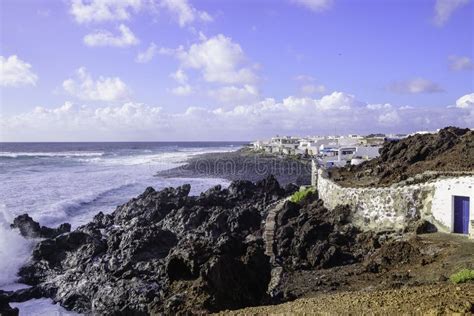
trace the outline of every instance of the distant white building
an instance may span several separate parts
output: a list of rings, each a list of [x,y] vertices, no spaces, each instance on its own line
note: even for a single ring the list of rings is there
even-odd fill
[[[377,157],[381,154],[379,152],[381,147],[382,146],[357,146],[354,154],[351,159],[351,165],[357,165],[363,162]]]
[[[379,149],[382,147],[376,146],[346,146],[348,147],[340,146],[326,146],[322,145],[320,148],[320,152],[317,159],[318,164],[326,168],[338,167],[342,167],[348,164],[356,165],[368,160],[375,158],[379,156]]]
[[[354,134],[346,136],[339,137],[337,141],[339,146],[353,146],[360,145],[363,139],[363,137],[358,135],[352,135]]]

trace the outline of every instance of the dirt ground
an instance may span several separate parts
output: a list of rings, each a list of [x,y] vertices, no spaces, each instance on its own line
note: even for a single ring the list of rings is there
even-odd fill
[[[226,311],[219,313],[223,315],[287,315],[300,314],[323,315],[357,314],[394,315],[404,314],[417,315],[464,314],[470,314],[474,312],[474,283],[460,285],[446,284],[428,285],[387,290],[330,293],[319,294],[313,297],[299,299],[279,305],[254,307],[235,311]]]
[[[361,263],[321,270],[303,270],[285,273],[284,286],[287,292],[287,297],[297,299],[290,302],[278,305],[249,308],[231,312],[235,314],[299,314],[303,313],[318,314],[364,313],[383,314],[425,314],[432,315],[456,313],[474,313],[474,282],[458,285],[450,284],[449,276],[463,268],[474,268],[474,241],[462,236],[451,234],[436,233],[414,236],[408,240],[420,253],[406,260],[387,267],[375,273],[367,271],[367,266]]]

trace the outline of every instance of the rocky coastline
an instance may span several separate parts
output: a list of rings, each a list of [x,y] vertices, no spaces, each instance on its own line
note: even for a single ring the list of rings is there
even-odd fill
[[[27,238],[42,238],[34,248],[31,261],[19,271],[20,282],[30,285],[30,288],[12,292],[0,292],[0,306],[2,315],[16,315],[17,310],[9,309],[8,302],[18,302],[41,297],[51,298],[67,309],[86,314],[123,315],[136,315],[190,313],[208,313],[284,302],[316,292],[347,290],[361,285],[388,288],[398,287],[402,284],[416,284],[421,281],[406,271],[433,263],[444,253],[440,250],[426,252],[425,246],[417,233],[423,233],[423,223],[414,223],[413,228],[401,235],[396,232],[362,232],[351,223],[351,209],[341,206],[330,212],[314,193],[296,204],[285,199],[299,188],[291,184],[283,187],[271,176],[256,183],[241,180],[235,181],[227,188],[216,186],[198,196],[189,196],[190,185],[156,191],[149,187],[139,196],[120,206],[111,214],[98,213],[91,222],[72,231],[64,224],[54,230],[42,227],[26,214],[19,217],[11,224]],[[275,218],[273,237],[269,242],[264,232],[267,216],[275,206],[280,208]],[[445,269],[455,269],[450,264],[445,264]],[[270,253],[265,251],[270,241]]]
[[[264,301],[271,270],[269,258],[264,255],[264,246],[261,234],[261,225],[267,206],[295,191],[297,187],[292,184],[283,189],[272,176],[255,184],[248,181],[235,181],[228,188],[214,187],[198,196],[189,196],[190,186],[186,185],[176,188],[168,188],[158,192],[148,187],[143,194],[116,209],[111,215],[97,214],[91,222],[69,233],[67,224],[55,229],[42,228],[27,215],[17,218],[12,226],[19,229],[24,237],[45,237],[34,248],[31,261],[19,271],[20,282],[30,285],[30,289],[13,292],[0,292],[0,300],[5,308],[6,301],[22,301],[41,296],[51,298],[66,308],[81,313],[118,314],[144,314],[188,312],[209,312],[257,305]]]
[[[374,311],[395,313],[401,302],[408,302],[398,310],[441,313],[474,313],[474,282],[463,285],[459,294],[452,294],[448,277],[462,268],[474,268],[474,243],[460,236],[433,232],[431,224],[420,219],[420,214],[413,214],[403,230],[367,231],[354,225],[352,219],[353,210],[344,204],[329,210],[315,191],[310,191],[298,200],[290,199],[302,183],[306,184],[305,162],[297,159],[295,164],[285,168],[272,168],[272,161],[285,161],[294,159],[257,154],[242,150],[235,153],[214,154],[196,157],[185,165],[169,172],[170,176],[217,176],[235,180],[226,188],[215,186],[197,196],[190,196],[190,184],[156,191],[150,187],[137,197],[118,207],[110,214],[98,213],[89,223],[74,230],[66,223],[56,228],[42,227],[27,214],[15,218],[11,226],[25,237],[37,240],[31,259],[18,273],[19,281],[31,287],[16,291],[0,291],[0,315],[19,315],[9,304],[42,297],[50,298],[67,309],[84,314],[119,315],[194,314],[224,312],[251,307],[291,302],[281,308],[300,310],[301,304],[317,304],[317,311],[323,306],[336,313],[347,307],[337,304],[349,301],[354,310],[369,311],[380,306],[389,308]],[[402,165],[412,151],[404,150],[407,154],[391,161],[392,166]],[[383,152],[399,151],[392,148],[406,148],[402,145],[386,144]],[[427,298],[422,311],[418,309],[416,295]],[[271,313],[277,311],[263,307],[243,311]],[[458,148],[455,152],[469,153],[472,147],[463,141],[466,149]],[[349,169],[341,169],[332,175],[342,177]],[[429,307],[430,297],[436,297],[435,307]],[[434,137],[429,135],[422,139],[425,145]],[[261,171],[259,165],[263,162],[270,166]],[[376,293],[376,300],[367,297],[368,293]],[[458,162],[469,165],[472,160]],[[428,154],[424,159],[431,165]],[[471,135],[463,132],[454,135]],[[441,146],[445,143],[434,141]]]

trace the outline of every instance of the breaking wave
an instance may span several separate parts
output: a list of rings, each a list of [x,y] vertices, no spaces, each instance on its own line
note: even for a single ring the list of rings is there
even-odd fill
[[[17,272],[21,266],[25,264],[29,258],[31,251],[32,243],[21,236],[18,231],[12,230],[9,226],[10,218],[6,215],[3,205],[0,210],[0,287],[14,283],[17,279]]]

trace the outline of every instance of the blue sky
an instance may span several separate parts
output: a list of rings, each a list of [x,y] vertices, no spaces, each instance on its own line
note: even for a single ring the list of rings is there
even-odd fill
[[[325,134],[335,131],[356,133],[385,132],[407,132],[453,125],[474,127],[474,3],[468,0],[357,0],[242,0],[236,1],[198,0],[64,0],[60,1],[6,0],[1,2],[0,140],[13,141],[70,140],[248,140],[279,134]]]

